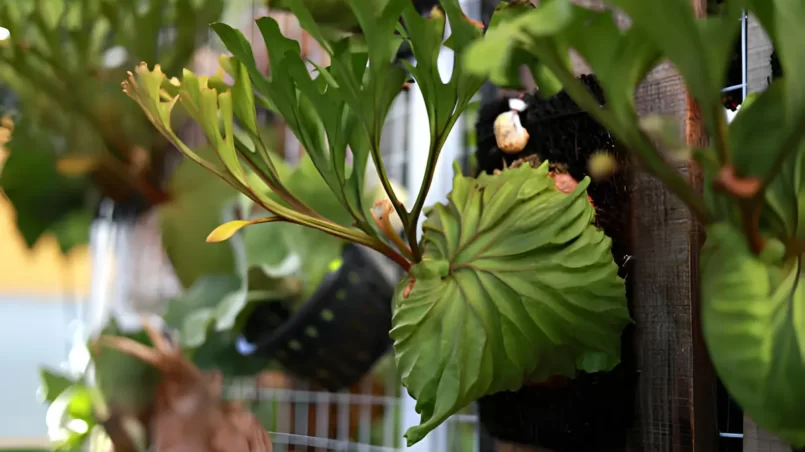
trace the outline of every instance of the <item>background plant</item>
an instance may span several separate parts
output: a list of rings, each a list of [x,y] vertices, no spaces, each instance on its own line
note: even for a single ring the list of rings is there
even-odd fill
[[[146,119],[118,88],[127,68],[143,59],[158,62],[174,71],[189,64],[197,45],[207,34],[207,23],[220,17],[224,5],[222,1],[171,0],[163,1],[55,0],[26,2],[0,1],[0,21],[10,32],[10,38],[0,42],[0,83],[6,86],[15,100],[16,114],[22,117],[9,145],[10,153],[0,180],[0,186],[14,206],[19,231],[29,246],[33,246],[43,233],[54,231],[64,252],[88,239],[88,226],[99,197],[107,197],[122,203],[140,202],[140,207],[167,202],[170,189],[164,185],[173,166],[168,156],[174,152],[169,143],[151,128]]]
[[[657,2],[614,0],[605,2],[629,15],[631,26],[619,29],[611,10],[595,11],[571,5],[570,1],[552,0],[537,8],[520,1],[501,4],[496,12],[501,24],[490,30],[485,39],[469,49],[465,68],[480,75],[508,68],[522,49],[557,78],[574,100],[611,131],[646,169],[689,206],[696,218],[707,226],[707,241],[702,251],[701,267],[704,335],[714,363],[728,390],[756,422],[799,448],[805,446],[805,395],[801,382],[805,376],[805,317],[798,314],[805,308],[802,271],[805,210],[805,131],[801,126],[805,117],[805,90],[799,80],[805,73],[805,51],[801,48],[805,4],[789,0],[725,2],[719,15],[697,21],[688,0]],[[670,149],[686,149],[669,131],[664,118],[638,118],[634,98],[636,86],[659,61],[666,59],[675,65],[700,108],[711,140],[709,148],[686,150],[700,163],[705,175],[704,193],[700,195],[666,161],[655,143]],[[786,74],[743,108],[729,127],[720,102],[720,89],[743,9],[755,15],[771,38]],[[607,97],[607,107],[602,108],[575,78],[566,58],[569,48],[579,52],[599,78]]]
[[[332,60],[327,69],[301,59],[298,43],[283,36],[273,18],[260,18],[257,23],[269,52],[271,77],[263,76],[256,68],[252,51],[242,33],[220,23],[211,26],[233,55],[222,64],[234,81],[232,85],[185,70],[179,83],[170,80],[161,67],[141,64],[123,85],[126,92],[139,103],[157,129],[193,161],[211,171],[272,215],[257,219],[243,219],[224,224],[210,234],[210,242],[230,238],[245,226],[261,223],[294,223],[378,250],[399,264],[408,273],[396,289],[392,335],[398,370],[422,417],[422,424],[406,432],[409,444],[415,443],[446,418],[483,394],[519,388],[524,380],[612,369],[619,359],[621,329],[629,322],[624,287],[610,253],[611,241],[592,225],[594,211],[584,195],[587,179],[569,196],[557,191],[546,167],[528,166],[475,180],[457,172],[448,204],[426,209],[422,241],[417,240],[419,220],[442,146],[459,117],[486,79],[466,71],[463,65],[469,45],[482,37],[482,29],[464,16],[456,0],[445,1],[425,19],[408,0],[392,0],[377,14],[368,0],[349,1],[368,45],[361,51],[347,40],[326,40],[307,9],[298,2],[289,5],[306,31],[318,40]],[[406,79],[406,69],[413,77],[427,105],[431,141],[425,177],[410,210],[400,201],[387,176],[380,153],[381,131],[388,110]],[[291,187],[282,181],[273,156],[255,129],[255,105],[277,111],[304,146],[318,174],[349,216],[341,218],[302,199],[302,187]],[[195,153],[176,134],[169,119],[177,105],[201,125],[218,158],[206,158]],[[372,206],[360,198],[370,157],[389,200]],[[448,80],[443,80],[436,65],[448,20],[451,32],[446,44],[454,50],[455,66]],[[404,69],[392,61],[402,40],[408,41],[417,65],[402,62]],[[391,224],[396,214],[403,226],[404,241]],[[348,149],[352,156],[351,168],[345,164]],[[306,64],[314,66],[313,77]]]

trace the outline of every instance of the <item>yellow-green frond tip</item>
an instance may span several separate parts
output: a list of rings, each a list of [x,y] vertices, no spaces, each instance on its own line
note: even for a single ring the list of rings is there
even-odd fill
[[[216,228],[207,236],[206,241],[208,243],[215,243],[225,241],[231,238],[236,233],[243,228],[250,225],[262,223],[266,223],[279,221],[283,221],[283,219],[278,217],[267,217],[265,218],[261,218],[254,220],[236,220],[225,223]]]

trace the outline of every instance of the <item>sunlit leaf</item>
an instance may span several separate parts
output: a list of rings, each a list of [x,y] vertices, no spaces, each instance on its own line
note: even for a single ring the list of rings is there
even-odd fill
[[[256,224],[274,222],[279,221],[283,221],[283,219],[278,217],[268,217],[264,218],[260,218],[255,220],[235,220],[222,224],[212,231],[207,237],[206,242],[219,242],[227,240],[233,236],[237,232],[241,229],[247,226]]]
[[[456,174],[448,205],[437,204],[428,213],[423,227],[424,260],[412,267],[412,277],[403,278],[395,291],[392,339],[403,384],[415,399],[422,423],[406,432],[409,445],[417,442],[448,417],[477,398],[499,391],[519,389],[525,380],[540,381],[554,375],[574,376],[578,368],[590,372],[609,370],[619,362],[621,332],[629,322],[624,283],[611,256],[611,241],[593,223],[594,211],[585,194],[589,179],[583,180],[572,194],[565,195],[555,188],[546,163],[536,170],[527,165],[494,176],[482,175],[477,181]]]

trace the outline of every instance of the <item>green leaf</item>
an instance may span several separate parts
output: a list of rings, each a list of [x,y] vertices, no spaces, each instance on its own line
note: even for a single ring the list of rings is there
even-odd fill
[[[421,415],[421,424],[406,433],[409,445],[417,442],[449,416],[481,396],[501,391],[519,389],[525,380],[541,381],[553,375],[574,376],[578,368],[588,372],[609,370],[620,361],[620,333],[629,322],[624,283],[610,253],[611,241],[593,224],[594,210],[585,196],[589,179],[585,178],[569,196],[556,190],[546,163],[536,169],[526,165],[494,176],[482,175],[476,180],[456,174],[448,205],[437,204],[428,212],[423,228],[424,260],[412,267],[413,289],[405,296],[410,276],[401,281],[395,293],[392,339],[403,384],[417,401],[416,409]]]
[[[69,451],[82,450],[89,437],[89,433],[97,423],[94,412],[92,392],[89,388],[82,384],[73,384],[62,391],[52,402],[47,410],[46,417],[49,433],[58,435],[52,438],[54,450]]]
[[[251,227],[251,233],[256,235],[260,231],[268,236],[262,240],[267,243],[278,234],[284,244],[300,261],[304,296],[310,296],[326,275],[331,271],[330,264],[340,259],[345,241],[320,231],[303,226],[289,223],[274,223]],[[303,202],[324,217],[340,225],[349,226],[354,220],[325,182],[310,158],[306,153],[295,170],[283,181],[283,185]]]
[[[720,99],[719,93],[723,83],[727,59],[740,24],[738,15],[721,16],[704,20],[696,20],[689,0],[670,0],[659,2],[648,2],[640,0],[613,0],[612,4],[622,9],[632,20],[632,27],[639,30],[674,63],[683,76],[692,95],[697,99],[703,111],[708,112],[718,104]]]
[[[232,100],[234,108],[234,114],[243,124],[247,131],[252,135],[259,135],[257,123],[254,98],[252,84],[248,72],[245,65],[235,58],[229,60],[234,67],[235,74],[233,75],[234,83],[232,90]]]
[[[81,212],[86,210],[85,193],[88,186],[86,180],[64,176],[57,171],[56,164],[55,147],[41,130],[29,129],[25,122],[19,122],[15,127],[12,139],[6,146],[9,154],[0,173],[0,187],[15,209],[17,228],[29,248],[34,246],[42,235],[51,232],[56,232],[62,251],[66,253],[75,245],[86,243],[88,236],[75,235],[70,223],[81,219]]]
[[[221,275],[205,275],[196,280],[186,293],[168,302],[166,311],[163,317],[166,324],[178,330],[182,348],[196,348],[205,342],[208,330],[214,324],[217,306],[223,302],[229,297],[237,297],[241,291],[242,283],[241,278],[235,275],[219,274]]]
[[[788,126],[793,127],[799,127],[805,117],[805,89],[799,81],[805,74],[805,50],[798,43],[805,39],[805,31],[801,25],[805,17],[805,6],[800,2],[789,0],[744,0],[773,41],[774,47],[779,56],[783,71],[787,95],[784,102]]]
[[[112,348],[105,348],[93,352],[94,373],[97,385],[105,400],[110,410],[131,413],[141,413],[149,407],[152,402],[156,387],[161,377],[157,370],[139,359],[131,356]],[[122,331],[113,320],[100,334],[111,336],[126,337],[149,346],[153,345],[145,332],[141,330],[134,333]]]
[[[633,129],[637,120],[634,96],[636,88],[650,70],[660,61],[662,54],[658,47],[640,27],[632,27],[622,32],[617,25],[612,11],[598,12],[577,7],[574,11],[574,18],[572,24],[566,28],[563,35],[571,47],[577,50],[582,57],[588,62],[605,92],[607,104],[617,118],[625,132],[620,130],[613,130],[622,140],[628,134],[628,130]]]
[[[70,378],[66,376],[47,369],[40,369],[39,373],[41,384],[42,397],[46,403],[51,403],[64,391],[71,386],[77,383],[77,380]]]
[[[775,239],[769,240],[765,254],[758,257],[752,253],[741,230],[729,224],[717,223],[707,229],[707,240],[701,255],[702,301],[702,325],[705,339],[715,367],[726,388],[748,415],[760,426],[796,447],[805,447],[805,387],[802,383],[805,379],[805,274],[803,270],[803,254],[783,260],[784,245]]]
[[[199,277],[210,274],[233,274],[236,269],[237,256],[233,247],[237,246],[236,242],[206,243],[207,235],[225,220],[225,208],[235,200],[236,192],[227,184],[192,161],[183,160],[169,182],[168,190],[172,195],[171,200],[159,207],[162,244],[182,285],[186,288],[192,286]],[[212,151],[199,149],[199,155],[211,155]]]
[[[761,228],[768,231],[788,246],[796,246],[796,241],[805,242],[805,142],[801,142],[796,150],[790,153],[782,165],[780,171],[764,192],[765,200],[764,208],[761,214]]]
[[[224,23],[214,23],[209,26],[218,36],[234,57],[244,65],[256,89],[266,96],[270,91],[268,79],[265,77],[257,66],[251,46],[245,36],[238,30]]]
[[[731,150],[734,165],[739,174],[744,177],[755,177],[763,179],[767,177],[778,154],[786,151],[785,144],[790,129],[786,124],[786,111],[781,107],[785,102],[786,94],[784,81],[778,80],[760,94],[750,107],[746,108],[742,105],[740,112],[729,126],[729,141],[732,145]]]
[[[553,0],[536,9],[522,2],[500,3],[496,9],[495,16],[490,23],[490,27],[483,39],[476,42],[469,47],[465,61],[465,66],[468,71],[481,75],[488,75],[497,68],[508,67],[512,53],[520,44],[527,44],[535,37],[548,37],[556,35],[564,29],[570,22],[573,16],[573,8],[567,0]]]

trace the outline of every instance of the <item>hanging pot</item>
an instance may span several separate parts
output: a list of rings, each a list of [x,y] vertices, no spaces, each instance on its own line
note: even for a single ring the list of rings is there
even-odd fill
[[[369,251],[356,245],[347,245],[344,250],[341,267],[326,276],[318,288],[304,306],[292,314],[279,303],[268,303],[258,306],[248,318],[239,342],[241,353],[275,358],[295,376],[304,378],[328,390],[335,391],[356,383],[390,347],[391,343],[388,333],[391,327],[393,284]]]
[[[633,420],[637,380],[636,361],[633,348],[633,325],[622,333],[621,363],[611,371],[591,374],[582,372],[574,379],[558,377],[542,382],[526,382],[520,390],[513,392],[501,392],[484,397],[478,400],[480,421],[492,437],[506,442],[538,446],[561,452],[593,451],[623,448]],[[509,100],[503,99],[487,104],[481,109],[477,126],[478,147],[476,155],[480,171],[491,173],[526,157],[533,156],[559,166],[577,180],[587,176],[587,162],[594,151],[609,151],[617,163],[618,171],[608,179],[590,182],[588,193],[596,210],[596,222],[613,241],[612,254],[620,268],[619,275],[627,281],[627,299],[631,300],[628,274],[631,263],[627,228],[630,196],[628,161],[624,152],[610,134],[591,117],[577,106],[564,91],[546,100],[532,94],[523,96],[527,108],[519,113],[520,121],[530,138],[522,151],[513,155],[498,150],[492,125],[499,114],[510,110]],[[603,94],[593,76],[581,76],[581,80],[603,105]]]

